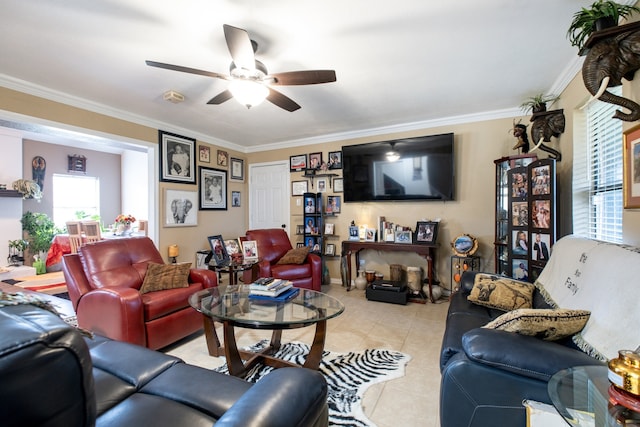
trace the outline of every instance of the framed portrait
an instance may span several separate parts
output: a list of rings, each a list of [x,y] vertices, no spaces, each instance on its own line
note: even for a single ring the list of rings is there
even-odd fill
[[[551,220],[551,200],[534,200],[533,202],[531,215],[532,219],[533,227],[538,228],[542,228],[546,229],[550,228]]]
[[[524,256],[528,255],[529,249],[528,232],[524,230],[512,230],[512,253],[515,255],[520,255]]]
[[[412,242],[412,235],[411,231],[407,230],[397,230],[395,233],[395,243],[407,244],[411,244]]]
[[[512,275],[513,279],[524,281],[527,281],[529,276],[528,267],[529,267],[527,259],[512,259]]]
[[[316,218],[314,217],[305,217],[304,222],[304,228],[305,226],[304,232],[307,234],[316,234],[319,232],[318,231],[316,223]]]
[[[195,155],[196,140],[175,134],[170,133],[160,130],[159,135],[160,180],[164,182],[174,182],[192,184],[196,184]]]
[[[428,221],[418,221],[416,225],[415,242],[419,244],[426,244],[435,243],[437,237],[438,227],[438,222]]]
[[[296,227],[296,235],[303,235],[304,233],[304,225],[300,224],[299,223]]]
[[[332,256],[336,255],[335,254],[335,244],[326,244],[325,251],[325,255]]]
[[[322,154],[321,152],[317,152],[315,153],[310,153],[309,156],[309,163],[308,168],[311,169],[319,169],[323,163],[322,158]]]
[[[318,178],[317,181],[317,191],[321,193],[323,193],[327,191],[327,187],[328,187],[326,178]]]
[[[292,172],[301,171],[307,168],[308,167],[307,162],[307,154],[303,154],[301,155],[290,156],[290,171]]]
[[[551,234],[533,233],[532,235],[531,250],[532,260],[539,262],[545,262],[545,263],[549,260],[551,248]]]
[[[328,196],[327,199],[327,205],[325,209],[326,213],[340,213],[341,211],[341,196]]]
[[[209,236],[208,239],[212,252],[212,256],[209,264],[215,266],[227,266],[230,261],[230,256],[227,251],[225,242],[220,234],[215,236]]]
[[[640,208],[640,126],[636,126],[624,132],[623,163],[623,179],[624,209]]]
[[[200,193],[199,210],[227,210],[227,184],[226,180],[227,172],[222,170],[204,167],[200,167]]]
[[[545,166],[533,167],[531,173],[531,177],[532,195],[545,195],[550,194],[551,177],[550,172],[550,165],[543,165]]]
[[[359,235],[359,228],[356,226],[349,226],[349,240],[352,241],[358,241],[360,240]]]
[[[336,193],[341,193],[344,191],[343,188],[343,178],[334,178],[333,181],[333,191]]]
[[[304,200],[304,212],[307,214],[311,214],[316,213],[315,198],[313,197],[305,197]]]
[[[210,163],[210,147],[205,146],[200,144],[199,149],[199,161],[202,162],[206,163]]]
[[[328,169],[342,169],[342,152],[340,151],[335,151],[333,152],[329,152],[328,155]]]
[[[230,180],[244,182],[244,160],[242,159],[231,157],[230,160]]]
[[[253,240],[248,240],[243,242],[242,243],[242,249],[245,262],[254,262],[258,261],[258,254],[257,241]]]
[[[195,209],[197,201],[197,191],[191,191],[177,190],[169,189],[165,189],[164,198],[164,227],[197,226],[197,209]]]
[[[520,198],[527,197],[528,187],[528,181],[526,173],[514,173],[510,175],[512,180],[511,186],[512,190],[512,197],[516,198]]]
[[[302,180],[298,181],[292,181],[292,196],[301,196],[308,191],[308,180]]]
[[[326,223],[325,226],[324,234],[327,235],[333,235],[334,233],[335,228],[335,224],[331,223]]]
[[[366,228],[365,232],[365,236],[364,240],[367,242],[375,242],[376,240],[376,234],[377,230],[372,228]]]
[[[238,239],[227,239],[229,240],[224,240],[224,245],[227,252],[229,256],[235,255],[236,254],[241,253],[241,251],[240,244]]]
[[[241,195],[240,191],[232,191],[232,207],[240,207],[241,205]]]
[[[512,205],[512,226],[528,226],[528,203],[521,201],[515,201],[511,203]]]
[[[229,157],[227,152],[223,150],[217,150],[217,164],[218,166],[227,167],[228,165]]]

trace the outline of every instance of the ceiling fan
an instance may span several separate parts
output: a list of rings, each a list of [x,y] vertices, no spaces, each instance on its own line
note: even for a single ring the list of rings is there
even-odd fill
[[[146,64],[149,66],[228,80],[230,84],[228,89],[220,93],[206,103],[219,105],[233,97],[248,108],[256,105],[266,98],[270,102],[283,109],[292,112],[301,108],[295,101],[274,89],[272,86],[305,85],[336,82],[336,75],[334,70],[317,70],[297,71],[269,74],[265,65],[256,59],[254,54],[257,49],[257,43],[251,40],[246,30],[223,24],[226,43],[232,58],[232,62],[230,66],[230,75],[221,74],[182,66],[146,60]]]

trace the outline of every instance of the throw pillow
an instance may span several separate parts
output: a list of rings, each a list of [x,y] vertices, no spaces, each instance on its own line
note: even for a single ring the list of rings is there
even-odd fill
[[[277,263],[281,265],[284,264],[302,264],[306,259],[310,249],[310,247],[306,246],[289,250]]]
[[[547,340],[558,340],[575,334],[583,329],[590,316],[590,312],[586,310],[554,309],[518,309],[504,314],[498,317],[483,327],[486,328],[495,329],[518,333],[524,335],[534,336]]]
[[[532,284],[511,279],[496,275],[486,274],[477,274],[475,277],[474,285],[467,299],[476,304],[505,311],[508,311],[520,308],[532,308],[532,296],[535,288]]]
[[[146,274],[139,292],[142,294],[155,291],[170,289],[187,287],[189,286],[188,279],[191,263],[167,264],[148,263]]]

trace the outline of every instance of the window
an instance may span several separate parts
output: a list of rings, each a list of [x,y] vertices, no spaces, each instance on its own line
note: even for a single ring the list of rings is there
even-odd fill
[[[582,138],[578,135],[574,140],[573,210],[574,216],[574,234],[600,240],[618,243],[622,242],[623,180],[622,170],[623,164],[622,121],[611,118],[618,106],[596,101],[586,107],[582,120],[576,122],[585,132]],[[621,95],[621,86],[610,90],[614,94]]]
[[[95,177],[53,174],[53,221],[57,227],[64,228],[67,221],[73,220],[78,218],[76,212],[83,211],[87,216],[100,215],[100,206],[99,179]]]

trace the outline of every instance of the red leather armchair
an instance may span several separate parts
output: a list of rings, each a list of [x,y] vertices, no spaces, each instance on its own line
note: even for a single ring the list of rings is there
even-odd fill
[[[277,264],[278,260],[284,256],[292,247],[291,243],[287,234],[284,229],[278,228],[274,229],[268,229],[250,230],[246,232],[246,240],[256,240],[260,261],[259,263],[260,277],[272,277],[282,279],[290,280],[296,287],[309,289],[317,291],[321,291],[322,278],[322,260],[318,255],[310,253],[303,264],[287,264],[281,265]]]
[[[201,269],[191,269],[189,277],[189,287],[156,291],[140,294],[139,290],[144,280],[148,262],[164,264],[162,257],[152,241],[146,237],[129,238],[105,240],[82,246],[77,254],[68,254],[63,257],[62,266],[70,298],[77,316],[79,326],[96,333],[117,340],[124,341],[154,349],[162,348],[201,329],[203,325],[202,315],[188,304],[188,296],[200,290],[217,285],[217,278],[214,272]]]

